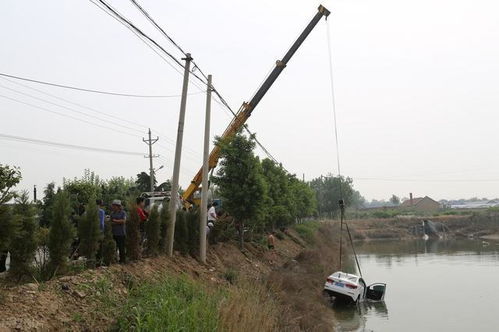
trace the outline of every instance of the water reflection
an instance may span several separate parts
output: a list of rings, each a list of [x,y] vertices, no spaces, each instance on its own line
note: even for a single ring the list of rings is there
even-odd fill
[[[471,256],[473,261],[476,260],[476,256],[484,255],[489,259],[495,262],[499,257],[499,243],[493,242],[483,242],[480,240],[448,240],[430,239],[426,240],[422,240],[399,241],[381,241],[361,242],[356,244],[357,252],[367,259],[375,258],[376,262],[390,268],[394,264],[403,262],[409,257],[413,258],[416,265],[418,264],[418,259],[425,255],[434,254],[437,256],[444,256],[448,257],[457,256],[463,259],[463,256]]]
[[[334,311],[334,315],[335,319],[338,323],[336,327],[337,331],[345,332],[350,331],[366,331],[366,323],[370,317],[375,317],[378,319],[383,319],[388,320],[388,309],[386,303],[383,301],[367,301],[357,304],[346,305],[333,303],[332,307]]]

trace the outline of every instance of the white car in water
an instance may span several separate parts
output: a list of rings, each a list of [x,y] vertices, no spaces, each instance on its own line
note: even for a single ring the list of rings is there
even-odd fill
[[[330,297],[343,301],[357,303],[366,299],[380,301],[384,299],[386,284],[380,283],[373,284],[367,287],[365,281],[359,276],[339,271],[332,274],[327,278],[324,287],[324,293]]]

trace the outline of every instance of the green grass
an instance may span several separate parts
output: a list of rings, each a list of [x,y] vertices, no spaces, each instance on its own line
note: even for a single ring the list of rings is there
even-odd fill
[[[116,330],[123,331],[218,331],[218,306],[221,299],[221,294],[210,294],[194,283],[184,278],[167,277],[160,282],[138,286],[132,290],[128,301],[118,319]]]
[[[303,223],[294,225],[293,227],[302,239],[306,241],[307,243],[312,244],[314,241],[315,234],[319,228],[321,224],[320,222],[314,221],[308,221]]]

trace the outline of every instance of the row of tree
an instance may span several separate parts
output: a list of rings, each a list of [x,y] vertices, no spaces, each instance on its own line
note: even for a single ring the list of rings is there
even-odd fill
[[[115,178],[108,181],[97,180],[93,173],[87,172],[82,178],[64,182],[64,186],[55,191],[53,184],[49,184],[44,192],[48,193],[42,203],[31,202],[27,192],[18,193],[12,190],[21,181],[21,174],[18,168],[0,164],[0,250],[5,259],[6,252],[10,252],[10,266],[9,273],[14,279],[31,278],[46,280],[57,274],[62,274],[66,272],[72,259],[83,255],[87,266],[92,267],[96,265],[110,265],[116,261],[116,246],[112,233],[111,222],[106,220],[104,230],[100,228],[96,193],[109,193],[114,183],[115,192],[111,194],[113,199],[118,197],[127,202],[126,245],[127,258],[132,261],[140,259],[142,255],[153,256],[166,252],[167,244],[167,232],[169,220],[168,202],[164,201],[161,207],[154,206],[145,225],[145,243],[139,231],[139,219],[133,193],[126,185],[133,182]],[[177,226],[175,234],[175,249],[184,254],[194,254],[198,247],[199,225],[199,214],[197,210],[188,211],[178,210],[177,215]]]
[[[244,231],[250,230],[259,232],[284,227],[308,217],[325,216],[335,216],[339,208],[338,201],[342,196],[348,206],[355,202],[355,198],[360,197],[359,193],[352,189],[352,180],[348,178],[330,176],[317,178],[309,182],[300,181],[294,174],[288,173],[282,166],[269,159],[261,159],[254,154],[255,144],[254,138],[239,133],[229,141],[216,141],[221,149],[221,158],[217,175],[212,179],[217,187],[217,194],[222,198],[224,209],[236,220],[242,245]]]

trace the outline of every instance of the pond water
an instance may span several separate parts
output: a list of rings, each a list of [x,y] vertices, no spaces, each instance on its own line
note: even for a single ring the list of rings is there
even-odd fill
[[[412,241],[377,241],[356,243],[356,248],[366,283],[387,282],[387,290],[384,302],[369,302],[348,306],[333,306],[337,331],[499,331],[499,242],[475,240],[416,240]]]

